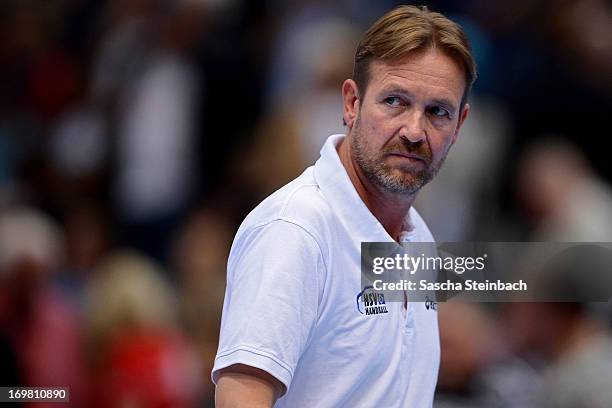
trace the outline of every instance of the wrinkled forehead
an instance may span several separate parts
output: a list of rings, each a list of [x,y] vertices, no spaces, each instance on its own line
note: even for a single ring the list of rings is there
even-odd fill
[[[390,87],[400,88],[407,87],[406,91],[416,88],[420,90],[435,93],[448,99],[460,101],[466,89],[466,83],[465,72],[461,64],[447,54],[434,49],[430,49],[425,51],[406,54],[402,56],[385,60],[374,60],[370,62],[368,71],[369,75],[368,88],[379,90]]]

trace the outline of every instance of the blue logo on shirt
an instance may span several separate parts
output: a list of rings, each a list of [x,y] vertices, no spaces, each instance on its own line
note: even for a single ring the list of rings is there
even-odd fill
[[[367,286],[356,296],[357,309],[361,314],[368,315],[372,315],[388,313],[384,296],[384,294],[376,292],[372,286]]]
[[[425,308],[428,310],[438,311],[438,304],[436,301],[432,300],[427,296],[426,299],[425,304]]]

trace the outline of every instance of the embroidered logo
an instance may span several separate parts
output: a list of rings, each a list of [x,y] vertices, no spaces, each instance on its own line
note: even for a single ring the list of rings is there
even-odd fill
[[[426,295],[425,308],[428,310],[438,311],[438,304],[436,301],[432,300],[427,296]]]
[[[374,315],[388,313],[388,312],[384,296],[384,294],[376,292],[372,286],[367,286],[356,296],[357,309],[361,314],[368,315]]]

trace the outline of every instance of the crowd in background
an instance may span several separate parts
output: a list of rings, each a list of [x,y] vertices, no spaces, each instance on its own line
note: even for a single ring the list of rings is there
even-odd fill
[[[98,407],[183,407],[212,405],[214,389],[208,377],[216,350],[228,252],[239,222],[261,199],[313,164],[327,135],[343,132],[340,85],[351,75],[353,52],[363,30],[399,1],[323,0],[6,0],[0,3],[0,320],[0,385],[70,386],[72,405]],[[471,39],[480,74],[471,97],[472,112],[437,179],[422,190],[416,205],[438,241],[612,241],[612,170],[607,143],[612,134],[612,7],[608,0],[438,1],[424,2],[462,24]],[[607,327],[588,309],[516,304],[494,309],[449,303],[440,307],[442,362],[436,407],[538,407],[544,394],[554,407],[575,406],[577,395],[591,395],[588,407],[610,406],[612,348]]]

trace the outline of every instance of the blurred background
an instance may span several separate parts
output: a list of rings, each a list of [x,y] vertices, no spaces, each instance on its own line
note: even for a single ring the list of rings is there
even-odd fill
[[[70,386],[72,407],[212,407],[214,390],[209,375],[216,350],[229,246],[240,221],[261,199],[312,165],[327,135],[343,132],[340,85],[351,74],[354,49],[364,30],[399,1],[337,0],[2,0],[0,12],[0,386]],[[472,113],[437,180],[422,191],[417,205],[438,241],[491,240],[612,241],[612,166],[607,145],[612,134],[612,3],[608,0],[488,0],[420,1],[458,21],[470,35],[480,73],[471,98]],[[436,407],[612,407],[612,351],[607,320],[583,305],[502,305],[495,308],[472,305],[440,305],[442,360]]]

